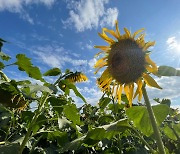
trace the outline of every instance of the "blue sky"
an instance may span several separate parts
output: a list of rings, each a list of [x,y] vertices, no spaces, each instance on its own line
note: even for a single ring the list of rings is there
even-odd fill
[[[99,75],[95,76],[94,73],[93,65],[96,60],[93,56],[99,51],[93,48],[94,45],[107,45],[96,33],[101,32],[101,28],[105,27],[114,29],[114,21],[118,18],[120,31],[123,32],[123,28],[126,27],[133,32],[141,28],[145,28],[146,36],[146,40],[156,41],[156,45],[152,49],[151,59],[152,59],[159,65],[168,65],[176,68],[180,68],[180,0],[138,0],[134,1],[130,0],[0,0],[0,37],[10,42],[10,43],[5,44],[3,50],[13,58],[18,53],[24,53],[31,58],[34,65],[40,67],[41,71],[44,72],[53,67],[58,67],[62,70],[69,69],[75,71],[82,71],[89,77],[89,81],[86,83],[82,83],[77,85],[82,94],[86,97],[87,101],[93,104],[97,104],[97,100],[101,97],[101,93],[96,85],[96,79]],[[176,77],[163,77],[155,79],[164,90],[148,89],[151,98],[159,97],[172,99],[173,106],[178,107],[180,104],[180,78]],[[23,79],[25,74],[21,73],[17,73],[17,69],[13,67],[7,69],[6,73],[11,77],[15,79]],[[53,81],[50,77],[48,80]]]

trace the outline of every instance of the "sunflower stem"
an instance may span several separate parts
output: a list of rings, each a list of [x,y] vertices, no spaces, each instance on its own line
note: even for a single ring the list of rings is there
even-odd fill
[[[165,152],[164,145],[162,141],[162,140],[159,129],[157,125],[156,119],[150,103],[147,93],[145,86],[145,83],[142,88],[143,95],[145,102],[148,112],[151,123],[153,128],[154,134],[156,138],[158,149],[160,154],[166,154]]]

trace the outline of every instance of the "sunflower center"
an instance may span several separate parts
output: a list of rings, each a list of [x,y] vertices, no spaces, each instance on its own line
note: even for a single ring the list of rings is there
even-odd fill
[[[109,53],[108,60],[108,67],[111,74],[113,78],[114,78],[120,83],[124,84],[124,83],[128,84],[129,83],[134,82],[141,76],[145,69],[145,54],[143,51],[135,41],[130,39],[123,39],[125,40],[120,40],[120,41],[116,43],[111,46],[111,52]]]

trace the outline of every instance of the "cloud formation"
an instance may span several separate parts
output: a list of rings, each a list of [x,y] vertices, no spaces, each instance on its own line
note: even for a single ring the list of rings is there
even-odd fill
[[[77,31],[77,32],[81,32],[85,30],[90,29],[96,28],[99,26],[97,25],[104,26],[111,26],[111,28],[114,24],[114,23],[118,16],[118,10],[116,7],[112,8],[107,8],[106,10],[105,5],[110,1],[108,0],[81,0],[77,1],[71,0],[73,1],[67,0],[66,0],[67,4],[67,8],[70,9],[69,14],[70,17],[64,21],[63,22],[65,26],[65,27],[70,26],[74,26]]]
[[[80,65],[86,66],[87,64],[87,60],[77,59],[74,58],[75,56],[74,57],[70,56],[68,52],[62,47],[54,45],[53,46],[49,45],[45,46],[42,46],[34,47],[33,52],[36,56],[37,55],[39,60],[45,64],[46,64],[51,67],[57,67],[61,68],[67,64],[67,63],[72,65],[73,66],[82,66]],[[71,55],[73,55],[72,52]]]
[[[7,11],[20,14],[20,17],[25,20],[32,24],[34,24],[34,21],[33,20],[25,10],[24,7],[28,5],[37,4],[43,4],[47,7],[51,7],[54,4],[55,0],[0,0],[0,11],[3,11],[7,10]]]

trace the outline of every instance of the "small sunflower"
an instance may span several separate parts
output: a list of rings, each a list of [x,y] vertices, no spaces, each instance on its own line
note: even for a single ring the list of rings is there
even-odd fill
[[[100,77],[97,82],[99,86],[104,92],[108,91],[117,99],[119,104],[121,101],[121,95],[123,91],[124,91],[129,101],[130,106],[132,106],[132,100],[138,95],[139,102],[142,98],[142,92],[143,80],[149,86],[157,88],[162,89],[156,82],[149,74],[153,73],[155,76],[158,70],[157,65],[151,60],[149,56],[150,52],[146,50],[152,46],[154,46],[155,42],[145,42],[144,38],[145,34],[144,33],[140,35],[137,38],[135,37],[145,29],[140,29],[133,34],[126,28],[124,28],[125,34],[121,35],[118,26],[117,20],[115,23],[116,27],[116,31],[105,28],[102,29],[102,33],[99,33],[99,36],[107,42],[110,46],[94,46],[102,50],[96,56],[103,54],[104,56],[98,60],[94,66],[96,68],[95,75],[101,68],[106,67],[106,68]],[[114,40],[107,35],[108,33],[115,37],[117,41]],[[134,92],[135,83],[137,87],[135,94]]]
[[[86,77],[87,76],[80,72],[76,72],[74,73],[73,73],[65,77],[65,79],[73,83],[77,82],[81,82],[86,81],[89,79]]]

